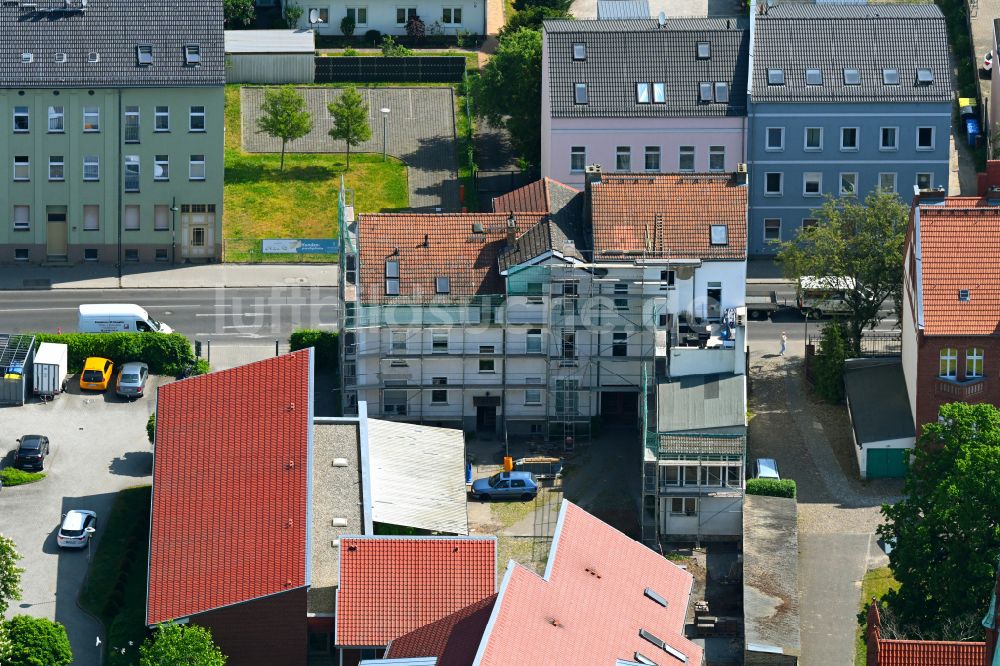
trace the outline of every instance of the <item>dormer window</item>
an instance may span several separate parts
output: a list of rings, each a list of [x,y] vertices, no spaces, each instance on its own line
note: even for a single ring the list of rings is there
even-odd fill
[[[821,70],[817,69],[807,69],[805,73],[806,77],[806,84],[812,86],[817,86],[823,84],[822,74]]]
[[[855,69],[843,69],[843,79],[845,85],[860,85],[860,74],[859,70]]]
[[[386,295],[399,295],[400,291],[399,268],[399,264],[398,260],[387,260],[385,263],[385,291]]]
[[[638,104],[650,104],[650,87],[648,83],[636,83],[636,100]]]
[[[438,276],[435,280],[436,289],[436,293],[441,294],[446,294],[450,293],[450,278],[446,276]]]
[[[63,52],[57,52],[54,57],[54,61],[57,63],[63,63],[67,62],[67,54]]]
[[[719,103],[728,103],[729,97],[728,82],[715,82],[715,101]]]
[[[701,82],[699,86],[699,101],[703,103],[711,102],[713,98],[713,87],[711,82]]]
[[[137,57],[137,64],[141,66],[148,66],[153,64],[153,47],[150,45],[139,45],[136,47]]]
[[[574,61],[586,61],[586,44],[578,42],[572,44],[572,56]]]
[[[711,48],[709,42],[698,42],[697,44],[696,55],[697,59],[709,59],[711,56]]]
[[[33,53],[29,52],[23,52],[21,55],[21,63],[28,64],[33,62]]]
[[[768,85],[784,85],[784,73],[782,69],[768,69]]]
[[[895,69],[883,69],[883,81],[885,85],[898,85],[900,82],[899,70]]]
[[[727,225],[711,225],[710,232],[710,239],[711,245],[728,245],[728,229]]]
[[[87,58],[88,63],[96,63],[100,61],[100,54],[97,52],[89,52]]]
[[[190,44],[184,46],[185,64],[189,66],[199,66],[201,62],[200,50],[200,46],[196,44]]]
[[[932,70],[928,69],[917,69],[917,85],[930,85],[933,83],[934,79]]]
[[[584,105],[588,103],[588,92],[586,83],[574,83],[574,100],[575,104]]]

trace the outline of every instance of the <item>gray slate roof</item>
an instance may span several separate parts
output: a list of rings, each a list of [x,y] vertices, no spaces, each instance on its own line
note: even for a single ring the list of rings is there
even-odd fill
[[[512,266],[526,262],[551,250],[582,261],[584,257],[583,252],[590,249],[586,239],[582,214],[584,193],[547,179],[543,183],[548,192],[549,210],[550,215],[530,228],[518,237],[513,247],[500,256],[499,261],[500,271],[506,270]]]
[[[857,442],[862,445],[882,441],[911,438],[916,434],[901,362],[897,360],[873,359],[850,359],[845,364],[844,380],[852,424]]]
[[[660,383],[657,388],[657,431],[665,433],[735,427],[742,428],[746,426],[746,396],[745,375],[723,374],[719,375],[698,375],[686,376]]]
[[[953,85],[945,20],[939,9],[931,4],[822,5],[797,3],[777,5],[755,17],[754,66],[751,97],[754,102],[895,102],[948,101],[952,99]],[[806,68],[822,70],[822,85],[807,85],[805,79]],[[929,85],[916,85],[916,71],[925,68],[933,72],[934,82]],[[844,68],[860,70],[860,85],[844,85]],[[768,85],[768,69],[783,69],[785,85]],[[898,85],[884,85],[883,69],[898,69],[900,81]]]
[[[38,0],[34,11],[17,6],[0,5],[0,88],[57,87],[157,87],[220,86],[225,83],[222,0],[88,0],[85,11],[78,0],[54,0]],[[185,65],[185,44],[199,44],[202,63],[198,67]],[[154,63],[145,67],[137,64],[136,45],[152,45]],[[98,63],[87,62],[90,51],[100,54]],[[22,63],[22,53],[33,53],[33,63]],[[66,53],[66,63],[56,62],[56,53]]]
[[[582,21],[554,20],[545,22],[551,97],[551,116],[556,117],[655,117],[740,116],[746,114],[746,88],[749,47],[749,22],[736,18],[672,18],[661,29],[654,19],[592,20]],[[729,103],[699,103],[699,83],[724,81],[729,84]],[[637,104],[636,83],[666,83],[666,104]],[[589,104],[574,104],[574,83],[588,83]],[[575,42],[586,43],[586,61],[574,61],[572,50]],[[710,42],[711,58],[699,60],[696,56],[697,42]]]

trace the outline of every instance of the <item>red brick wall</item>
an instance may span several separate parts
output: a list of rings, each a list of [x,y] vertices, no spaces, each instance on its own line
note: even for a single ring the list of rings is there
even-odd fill
[[[973,403],[987,402],[1000,407],[1000,337],[956,336],[925,336],[918,334],[918,353],[916,413],[917,433],[918,439],[922,429],[922,424],[936,422],[940,405],[952,402],[963,401]],[[940,349],[953,346],[958,352],[958,380],[963,381],[965,377],[966,350],[972,347],[978,347],[984,350],[983,372],[985,385],[983,392],[963,400],[951,395],[939,394],[936,389],[938,381]]]
[[[212,611],[192,617],[190,621],[211,630],[214,641],[229,658],[227,663],[240,666],[249,665],[271,666],[277,664],[285,666],[305,666],[307,662],[307,593],[305,587]]]

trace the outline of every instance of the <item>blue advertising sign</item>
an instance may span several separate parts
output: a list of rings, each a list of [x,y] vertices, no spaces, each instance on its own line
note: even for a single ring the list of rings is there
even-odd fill
[[[263,239],[262,244],[262,253],[285,254],[339,254],[340,244],[339,239]]]

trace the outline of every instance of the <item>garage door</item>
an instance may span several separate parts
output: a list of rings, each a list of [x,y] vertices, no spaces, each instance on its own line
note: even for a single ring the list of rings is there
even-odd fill
[[[867,461],[867,478],[902,478],[905,473],[905,461],[911,451],[910,449],[869,449]]]

